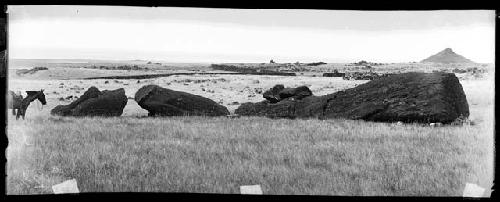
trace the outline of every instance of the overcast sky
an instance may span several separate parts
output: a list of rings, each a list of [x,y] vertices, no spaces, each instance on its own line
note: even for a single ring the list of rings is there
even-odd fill
[[[185,8],[102,6],[9,6],[9,58],[57,59],[131,59],[158,60],[176,62],[268,62],[271,58],[278,62],[355,62],[361,60],[376,62],[404,62],[419,61],[448,47],[460,54],[476,62],[494,63],[495,12],[486,10],[466,11],[346,11],[324,10],[276,10]]]

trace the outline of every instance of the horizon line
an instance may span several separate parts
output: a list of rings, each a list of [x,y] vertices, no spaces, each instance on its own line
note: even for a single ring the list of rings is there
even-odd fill
[[[201,61],[183,62],[179,62],[157,59],[99,59],[77,58],[8,58],[8,60],[74,60],[93,61],[91,60],[100,61],[138,61],[153,62],[176,63],[198,63],[209,64],[232,63],[256,64],[266,63],[267,64],[272,64],[268,62],[233,62],[229,61],[225,62],[205,62]],[[417,63],[424,64],[434,64],[431,62],[412,61],[400,62],[373,62],[366,60],[358,60],[360,61],[348,62],[324,62],[330,64],[350,64],[365,61],[369,63],[386,64],[413,64]],[[277,64],[283,64],[290,63],[292,64],[297,62],[302,63],[312,63],[310,62],[301,62],[297,61],[295,62],[274,62]],[[472,61],[472,64],[494,64],[496,63],[480,62],[476,62]],[[465,64],[463,63],[433,63],[436,64]],[[315,62],[322,62],[324,61],[318,60]]]

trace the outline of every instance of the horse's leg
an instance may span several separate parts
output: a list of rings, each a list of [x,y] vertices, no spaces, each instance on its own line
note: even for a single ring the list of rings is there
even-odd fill
[[[12,108],[12,115],[16,115],[16,113],[15,108]]]
[[[21,115],[24,121],[25,117],[25,116],[27,109],[23,108],[22,111]]]
[[[22,116],[23,120],[24,120],[26,110],[21,107],[21,108],[17,110],[17,114],[16,119],[17,119]]]

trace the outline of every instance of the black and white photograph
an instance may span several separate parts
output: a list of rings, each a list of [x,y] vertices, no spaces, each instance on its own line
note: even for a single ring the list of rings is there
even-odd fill
[[[5,114],[7,145],[5,152],[5,191],[7,195],[77,195],[87,193],[175,193],[259,195],[470,197],[491,197],[493,190],[495,145],[495,10],[342,10],[320,9],[272,9],[74,5],[8,5],[7,10],[7,49],[2,56],[6,59]]]

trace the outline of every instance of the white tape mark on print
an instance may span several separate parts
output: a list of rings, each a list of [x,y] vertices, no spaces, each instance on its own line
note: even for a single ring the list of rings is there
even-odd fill
[[[261,194],[259,195],[263,194],[262,190],[260,186],[261,185],[249,185],[245,186],[240,186],[240,190],[241,194]]]
[[[485,189],[475,184],[468,183],[467,182],[463,193],[463,197],[482,197],[485,190]]]
[[[78,186],[77,188],[77,183],[76,179],[71,179],[73,180],[68,180],[62,183],[52,186],[52,191],[53,189],[54,194],[58,194],[75,193],[79,193]]]

